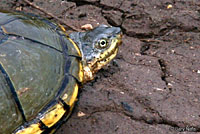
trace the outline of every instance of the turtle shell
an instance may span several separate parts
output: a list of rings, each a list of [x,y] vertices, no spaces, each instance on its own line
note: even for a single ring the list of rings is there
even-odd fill
[[[83,79],[82,65],[80,60],[81,54],[78,48],[74,42],[66,36],[62,28],[58,25],[45,19],[32,15],[26,15],[19,13],[13,13],[2,11],[0,11],[0,133],[7,134],[11,133],[24,134],[38,134],[50,130],[59,124],[59,120],[61,120],[70,114],[78,93],[78,85]]]

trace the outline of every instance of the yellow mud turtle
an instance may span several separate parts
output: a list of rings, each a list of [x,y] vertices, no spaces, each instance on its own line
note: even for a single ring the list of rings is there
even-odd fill
[[[17,134],[37,134],[54,132],[59,125],[68,118],[77,99],[79,85],[93,79],[96,72],[114,58],[118,51],[118,47],[121,42],[121,30],[117,27],[110,27],[105,25],[101,25],[89,31],[83,32],[75,32],[67,35],[63,27],[43,18],[37,16],[19,13],[3,11],[0,11],[0,134],[8,134],[12,133]]]

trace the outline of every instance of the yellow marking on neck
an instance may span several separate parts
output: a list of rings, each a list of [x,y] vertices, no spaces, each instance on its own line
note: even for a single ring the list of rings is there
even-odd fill
[[[82,62],[79,62],[79,74],[80,82],[83,82],[84,78],[84,72]]]

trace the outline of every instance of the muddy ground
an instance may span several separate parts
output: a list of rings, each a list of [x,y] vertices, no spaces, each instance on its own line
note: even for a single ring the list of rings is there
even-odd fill
[[[123,33],[123,44],[116,59],[108,66],[101,70],[93,81],[85,85],[81,90],[79,100],[70,119],[55,133],[58,134],[179,134],[177,133],[186,134],[200,133],[200,0],[30,0],[35,4],[63,20],[69,25],[74,26],[78,29],[84,24],[89,23],[96,27],[99,24],[105,24],[122,27]],[[0,8],[8,10],[20,10],[37,14],[53,19],[45,14],[23,2],[19,0],[0,0]]]

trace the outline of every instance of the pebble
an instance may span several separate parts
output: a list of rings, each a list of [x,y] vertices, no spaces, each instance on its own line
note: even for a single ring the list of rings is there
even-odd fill
[[[124,92],[119,92],[122,94],[124,94]]]
[[[197,70],[197,73],[200,74],[200,70]]]
[[[167,9],[169,9],[173,7],[170,3],[167,7]]]
[[[81,111],[79,111],[77,115],[78,117],[82,117],[86,115],[86,114]]]
[[[84,24],[86,25],[82,25],[81,28],[83,30],[92,30],[93,28],[94,27],[90,24]]]

